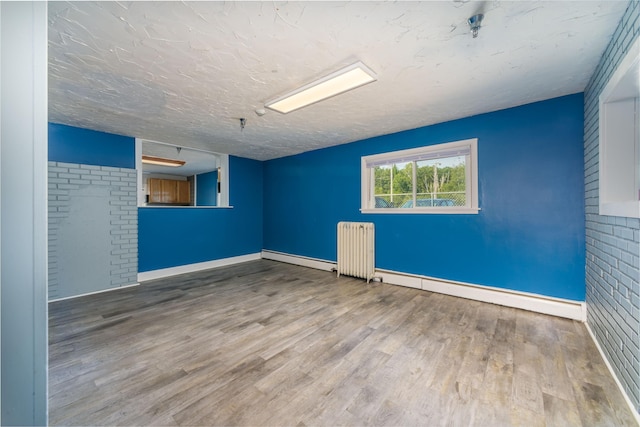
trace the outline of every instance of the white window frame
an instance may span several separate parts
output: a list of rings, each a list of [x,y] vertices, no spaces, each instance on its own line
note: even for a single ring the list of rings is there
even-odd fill
[[[613,74],[599,97],[599,215],[640,218],[640,95],[640,37],[632,45],[627,54]]]
[[[412,149],[396,151],[361,157],[361,207],[360,212],[368,214],[372,213],[381,214],[477,214],[479,210],[478,189],[478,171],[477,138],[438,144]],[[445,153],[468,148],[469,153],[466,160],[466,206],[446,207],[422,207],[414,206],[410,208],[376,208],[374,192],[375,184],[374,167],[369,167],[370,163],[385,162],[391,163],[399,162],[406,158],[434,155],[440,152]],[[414,169],[414,197],[415,201],[415,166]]]

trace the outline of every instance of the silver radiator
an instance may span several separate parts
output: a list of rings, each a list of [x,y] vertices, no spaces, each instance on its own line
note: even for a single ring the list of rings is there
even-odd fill
[[[374,245],[375,241],[374,224],[365,222],[339,222],[337,226],[337,240],[338,244],[337,253],[337,270],[338,278],[341,274],[366,279],[367,283],[374,277],[375,271],[375,250]]]

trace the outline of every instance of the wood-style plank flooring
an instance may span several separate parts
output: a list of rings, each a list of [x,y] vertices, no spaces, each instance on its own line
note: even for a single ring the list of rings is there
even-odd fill
[[[582,323],[408,288],[376,283],[368,285],[362,280],[275,262],[263,260],[148,282],[139,286],[50,304],[50,354],[49,381],[51,425],[249,425],[332,426],[337,425],[468,426],[614,426],[635,425],[634,419]]]

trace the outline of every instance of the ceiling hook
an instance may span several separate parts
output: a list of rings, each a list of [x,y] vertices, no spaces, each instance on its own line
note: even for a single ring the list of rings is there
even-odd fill
[[[478,34],[479,29],[481,28],[481,24],[484,17],[484,15],[482,14],[477,14],[472,16],[468,19],[468,23],[470,27],[472,34],[473,38],[476,38]]]

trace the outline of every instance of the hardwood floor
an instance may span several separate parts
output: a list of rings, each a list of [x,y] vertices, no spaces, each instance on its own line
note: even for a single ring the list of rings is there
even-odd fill
[[[582,323],[413,289],[377,283],[368,286],[364,281],[306,268],[263,260],[148,282],[136,287],[53,303],[49,305],[50,327],[50,424],[55,425],[343,425],[612,426],[635,425],[635,421]]]

